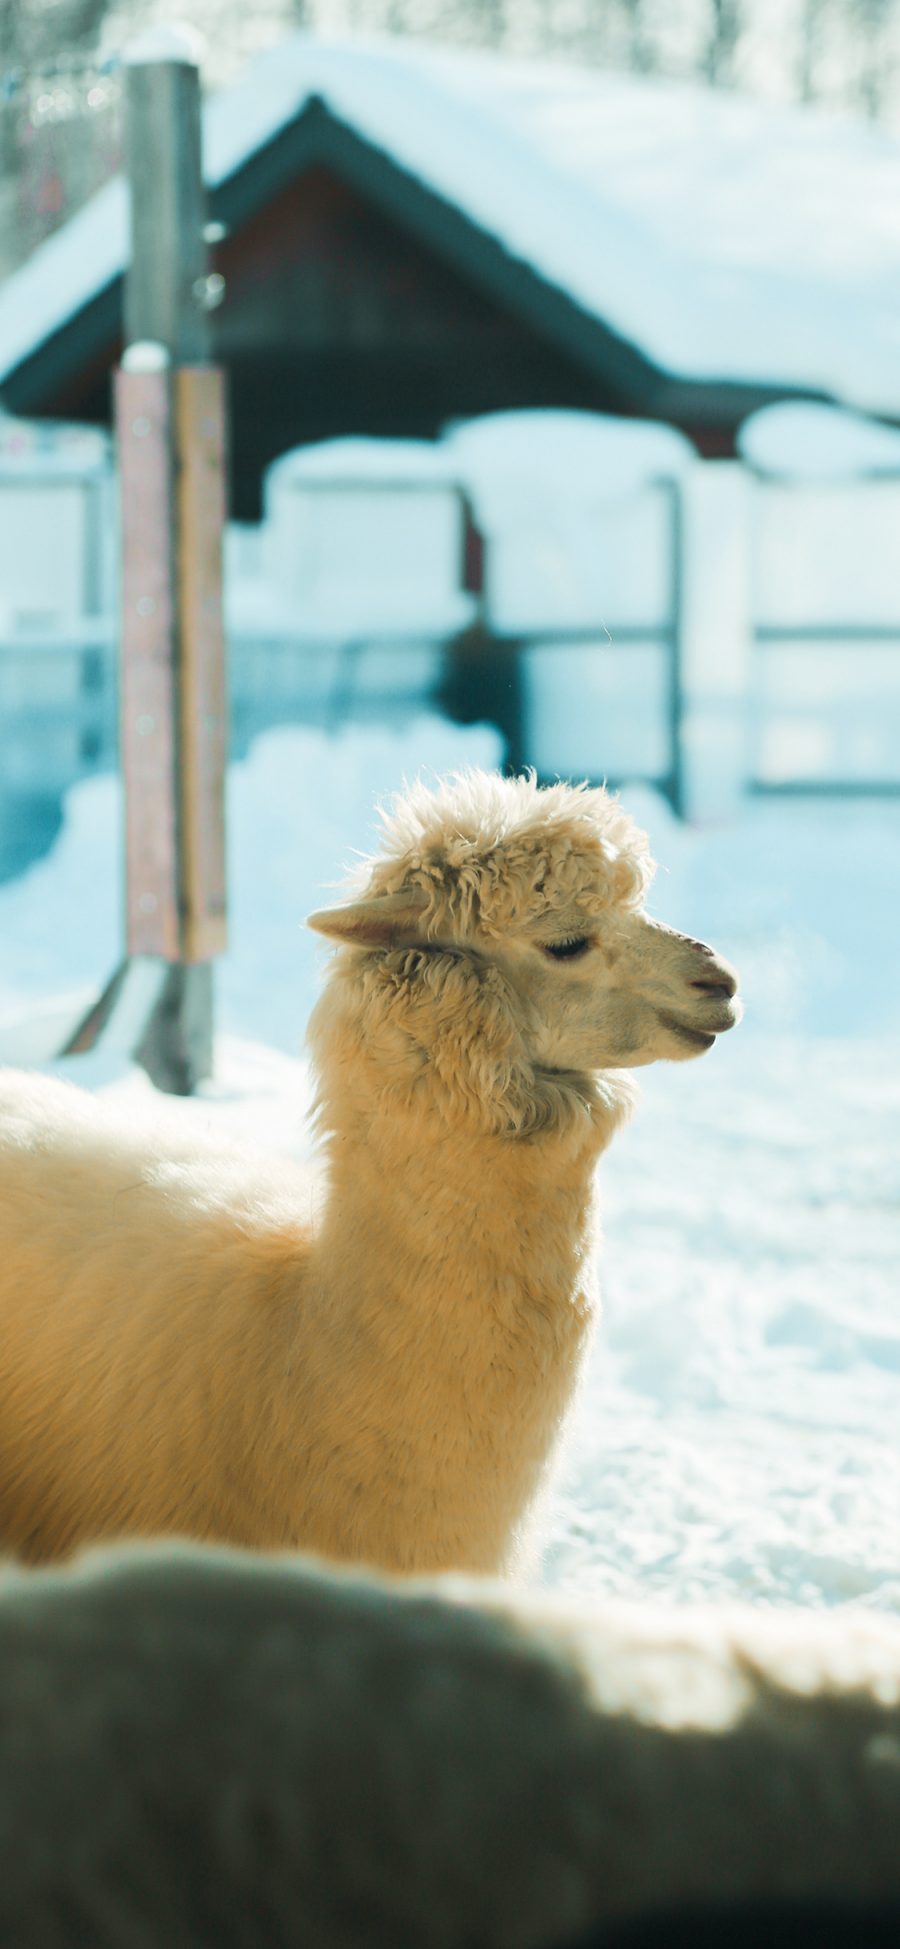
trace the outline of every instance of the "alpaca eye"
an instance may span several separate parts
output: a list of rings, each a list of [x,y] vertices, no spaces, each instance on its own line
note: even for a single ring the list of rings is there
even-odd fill
[[[558,942],[543,944],[543,951],[552,958],[556,960],[567,960],[576,958],[582,955],[590,946],[589,937],[573,936]]]

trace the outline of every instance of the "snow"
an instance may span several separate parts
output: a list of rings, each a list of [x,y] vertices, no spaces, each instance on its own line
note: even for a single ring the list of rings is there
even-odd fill
[[[354,436],[315,443],[290,450],[272,464],[266,474],[267,499],[287,487],[315,484],[344,486],[348,481],[373,483],[377,486],[390,481],[406,484],[410,481],[446,485],[457,481],[458,472],[445,446],[426,441]]]
[[[126,45],[122,57],[124,62],[131,66],[169,62],[199,67],[205,55],[205,43],[203,35],[193,26],[185,22],[157,23],[141,31]]]
[[[500,246],[671,374],[813,388],[868,409],[900,414],[900,145],[883,133],[811,111],[777,109],[724,91],[366,37],[330,41],[298,34],[261,57],[238,85],[211,100],[205,113],[205,168],[211,187],[222,184],[318,96],[333,114],[499,242]],[[103,190],[7,282],[0,297],[0,379],[119,273],[125,260],[127,225],[125,186],[120,179]]]
[[[486,414],[449,425],[441,436],[442,465],[455,467],[472,495],[480,522],[489,532],[500,532],[527,523],[532,526],[556,515],[558,523],[609,510],[650,483],[681,478],[697,457],[691,443],[674,428],[648,420],[623,419],[587,411],[543,409],[524,409]]]
[[[158,373],[167,369],[171,363],[171,357],[167,347],[149,339],[134,342],[124,349],[121,364],[124,371],[132,373]]]
[[[738,443],[743,460],[760,475],[794,481],[827,482],[886,476],[900,477],[900,432],[861,415],[820,403],[797,401],[768,407],[750,416],[741,426]]]
[[[99,190],[68,223],[46,240],[0,288],[0,382],[24,360],[121,274],[128,248],[129,226],[128,198],[124,178],[116,177]]]
[[[707,1070],[650,1079],[639,1122],[610,1157],[604,1176],[607,1217],[606,1342],[595,1388],[580,1410],[551,1560],[553,1577],[603,1591],[838,1603],[852,1596],[890,1609],[900,1603],[898,1408],[900,1404],[900,1335],[896,1275],[900,1231],[895,1160],[900,1091],[881,1044],[749,1038],[741,1048],[717,1051]]]
[[[746,802],[734,823],[707,831],[686,830],[647,786],[622,792],[664,862],[650,904],[661,917],[714,942],[741,967],[746,1023],[699,1062],[642,1071],[643,1104],[603,1162],[605,1318],[551,1508],[544,1578],[583,1591],[895,1608],[899,1605],[900,1417],[900,996],[896,980],[900,869],[900,801]],[[275,1149],[305,1155],[309,1079],[299,1051],[302,1025],[316,991],[324,950],[301,926],[302,915],[327,900],[356,850],[376,843],[372,803],[413,773],[497,760],[494,732],[419,718],[404,733],[358,729],[333,739],[289,728],[262,736],[229,778],[231,946],[217,973],[220,1024],[215,1081],[171,1113]],[[44,1060],[118,959],[119,805],[115,780],[98,777],[72,790],[54,849],[23,878],[0,888],[0,1059]],[[150,1084],[136,1072],[110,1074],[80,1059],[54,1065],[132,1101],[136,1116],[151,1099]]]

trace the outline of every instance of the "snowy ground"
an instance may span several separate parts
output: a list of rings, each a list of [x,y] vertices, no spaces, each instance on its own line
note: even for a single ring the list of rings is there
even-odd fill
[[[706,834],[684,831],[654,795],[639,787],[622,795],[649,830],[664,866],[651,905],[661,916],[711,940],[740,965],[748,1008],[744,1027],[697,1063],[645,1071],[641,1112],[603,1163],[605,1323],[567,1451],[545,1563],[547,1580],[586,1590],[900,1607],[900,922],[900,803],[750,803],[738,825]],[[494,734],[422,720],[402,735],[360,730],[333,741],[296,729],[263,737],[230,781],[232,949],[219,971],[220,1036],[216,1080],[177,1113],[214,1122],[270,1145],[304,1152],[307,1081],[299,1045],[322,951],[299,924],[358,848],[372,844],[372,800],[418,769],[494,761]],[[41,1060],[118,959],[118,808],[115,782],[100,778],[74,791],[56,848],[24,878],[0,889],[0,1059]],[[105,1078],[87,1069],[88,1081],[138,1095],[150,1085],[135,1075]]]

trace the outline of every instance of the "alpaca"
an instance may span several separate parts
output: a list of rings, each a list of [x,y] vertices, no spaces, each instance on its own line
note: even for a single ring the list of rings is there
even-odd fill
[[[595,1942],[637,1949],[778,1941],[854,1949],[897,1941],[884,1931],[900,1899],[900,1622],[860,1610],[826,1614],[704,1607],[675,1610],[518,1593],[471,1578],[393,1581],[307,1562],[174,1545],[96,1553],[72,1566],[0,1574],[0,1770],[9,1784],[0,1804],[0,1940],[21,1949],[247,1949],[312,1943],[322,1949],[548,1949],[596,1929]],[[750,1902],[783,1936],[740,1929],[741,1909]],[[788,1931],[818,1914],[833,1924],[821,1937]]]
[[[130,1534],[179,1535],[263,1548],[294,1547],[404,1571],[453,1568],[512,1574],[527,1561],[529,1529],[589,1343],[594,1316],[592,1190],[595,1161],[632,1103],[628,1066],[697,1055],[738,1018],[734,972],[709,949],[648,917],[642,905],[651,870],[646,839],[606,791],[472,773],[399,799],[355,897],[310,919],[339,948],[310,1026],[326,1172],[319,1208],[301,1172],[140,1129],[70,1084],[9,1071],[0,1081],[0,1543],[32,1562],[64,1554],[87,1541]]]
[[[900,1938],[900,1894],[894,1900],[856,1901],[828,1900],[804,1901],[789,1897],[777,1900],[694,1905],[663,1911],[611,1930],[603,1927],[566,1944],[563,1949],[724,1949],[793,1949],[896,1949]]]

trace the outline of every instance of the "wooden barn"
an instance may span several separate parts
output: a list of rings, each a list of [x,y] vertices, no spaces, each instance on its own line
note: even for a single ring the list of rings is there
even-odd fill
[[[433,438],[449,420],[504,408],[551,405],[654,418],[681,428],[705,455],[731,455],[738,425],[749,411],[787,394],[841,398],[841,350],[878,385],[879,361],[891,352],[890,333],[857,276],[859,322],[842,340],[829,321],[828,267],[802,198],[823,190],[816,164],[816,118],[784,115],[669,85],[392,42],[326,44],[301,35],[263,57],[241,83],[208,104],[204,140],[211,219],[222,228],[213,266],[225,279],[225,301],[213,316],[214,355],[228,367],[232,407],[232,513],[247,520],[259,514],[261,477],[272,458],[297,444],[350,433]],[[0,401],[12,413],[108,423],[111,369],[121,348],[122,269],[127,249],[126,193],[120,180],[109,185],[0,290]],[[832,130],[822,149],[861,246],[868,206],[858,145],[840,186]],[[897,411],[900,400],[877,399],[874,410]],[[772,175],[773,143],[785,166]]]

